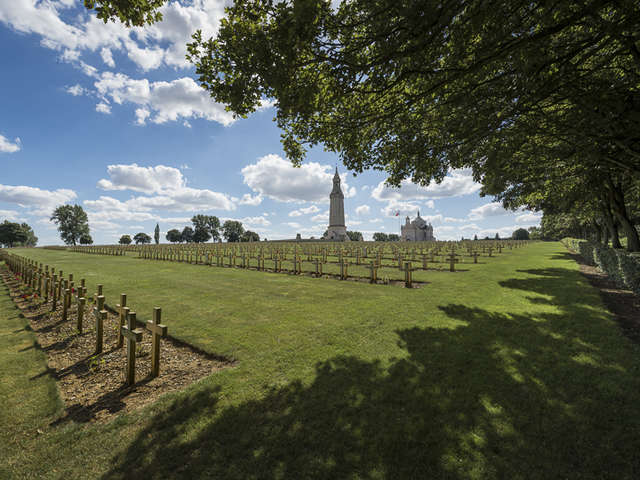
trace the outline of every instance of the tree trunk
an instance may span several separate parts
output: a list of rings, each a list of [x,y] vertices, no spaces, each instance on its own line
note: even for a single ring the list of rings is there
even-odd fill
[[[630,252],[636,252],[640,251],[640,238],[634,226],[630,220],[627,211],[624,199],[624,194],[620,185],[614,185],[610,178],[606,181],[608,188],[609,204],[610,204],[612,212],[625,233],[627,238],[627,250]]]
[[[618,228],[614,220],[607,198],[603,196],[601,206],[604,222],[608,231],[611,235],[612,245],[613,248],[622,248],[622,246],[619,239]],[[606,244],[604,245],[608,245],[608,238]]]

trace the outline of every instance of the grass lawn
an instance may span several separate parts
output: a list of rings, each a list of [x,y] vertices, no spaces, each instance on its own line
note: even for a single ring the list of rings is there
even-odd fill
[[[237,364],[133,414],[123,415],[109,425],[51,424],[59,410],[52,382],[45,374],[42,351],[23,348],[34,339],[30,332],[18,331],[25,323],[6,302],[1,303],[0,372],[9,395],[33,398],[34,402],[8,403],[0,427],[13,438],[2,462],[15,477],[88,478],[423,478],[638,478],[640,466],[640,348],[625,338],[560,243],[538,243],[505,253],[464,273],[425,271],[429,285],[415,289],[146,260],[33,249],[14,251],[87,280],[90,293],[102,282],[107,303],[116,304],[118,293],[125,292],[139,319],[149,319],[153,306],[161,306],[170,334],[206,350],[237,360]],[[26,355],[19,368],[14,366],[16,355]]]

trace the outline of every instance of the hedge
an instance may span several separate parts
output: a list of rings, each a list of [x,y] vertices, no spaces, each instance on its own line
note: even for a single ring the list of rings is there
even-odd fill
[[[616,249],[605,247],[601,245],[584,240],[572,238],[566,238],[561,241],[567,248],[578,253],[591,265],[596,266],[610,277],[618,287],[632,290],[635,294],[640,295],[640,254],[636,253],[629,253],[621,249]]]

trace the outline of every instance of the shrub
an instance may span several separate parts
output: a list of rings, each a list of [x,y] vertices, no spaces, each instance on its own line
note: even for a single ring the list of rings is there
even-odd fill
[[[625,288],[632,290],[635,294],[640,295],[640,254],[629,253],[621,249],[616,249],[605,247],[601,245],[580,239],[570,238],[566,238],[561,241],[566,247],[578,253],[591,265],[596,266],[608,275],[618,287]]]

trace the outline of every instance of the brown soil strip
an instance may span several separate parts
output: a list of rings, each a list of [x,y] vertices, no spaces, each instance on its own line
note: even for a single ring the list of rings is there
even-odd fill
[[[580,265],[580,271],[588,280],[591,285],[598,289],[604,304],[613,315],[625,335],[635,343],[640,344],[640,298],[631,291],[619,288],[613,282],[607,275],[594,266],[588,265],[582,256],[574,252],[569,251],[569,255]]]
[[[51,375],[57,380],[61,396],[66,405],[65,414],[53,423],[61,423],[72,420],[79,422],[107,422],[119,413],[134,410],[157,400],[160,395],[181,389],[198,380],[233,364],[227,359],[200,351],[184,343],[168,337],[161,339],[160,376],[151,379],[151,334],[145,329],[142,340],[136,347],[136,383],[130,387],[125,385],[126,347],[117,348],[119,320],[116,315],[109,313],[104,325],[104,345],[102,354],[95,355],[95,327],[91,311],[93,304],[87,302],[82,335],[76,330],[77,308],[72,303],[67,322],[62,322],[62,309],[59,305],[55,312],[51,312],[51,302],[45,304],[40,301],[22,297],[26,290],[5,270],[1,276],[8,288],[15,303],[29,321],[31,329],[36,333],[37,343],[27,348],[37,348],[47,352],[48,368],[38,376]]]

